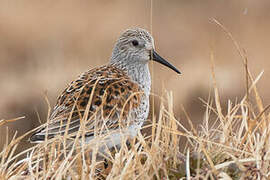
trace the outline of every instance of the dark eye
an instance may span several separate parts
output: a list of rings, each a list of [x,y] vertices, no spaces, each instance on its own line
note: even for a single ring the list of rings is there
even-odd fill
[[[138,46],[139,44],[140,43],[136,40],[133,40],[132,43],[133,46]]]

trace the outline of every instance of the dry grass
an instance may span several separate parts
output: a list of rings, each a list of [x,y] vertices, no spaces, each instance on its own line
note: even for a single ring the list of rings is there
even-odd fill
[[[223,111],[220,106],[218,91],[215,91],[215,107],[210,99],[204,102],[206,107],[205,117],[200,129],[196,131],[190,120],[191,130],[187,130],[181,123],[181,121],[176,119],[173,114],[172,94],[168,93],[161,101],[159,116],[157,121],[150,124],[152,128],[151,136],[145,137],[139,132],[136,141],[130,141],[130,145],[126,145],[124,140],[121,147],[104,153],[98,152],[98,147],[101,143],[87,144],[78,142],[78,135],[71,147],[62,148],[65,146],[68,136],[61,138],[56,138],[37,145],[18,155],[14,155],[14,151],[23,137],[13,138],[10,143],[5,145],[0,155],[1,159],[0,169],[1,179],[29,179],[34,177],[38,179],[82,179],[97,178],[118,179],[177,179],[181,178],[208,179],[206,178],[214,179],[218,178],[231,179],[247,178],[256,179],[266,179],[270,176],[269,172],[270,168],[269,157],[270,148],[269,143],[269,126],[267,126],[269,119],[269,114],[266,114],[265,109],[262,105],[256,89],[256,81],[253,80],[249,90],[256,94],[256,104],[250,104],[246,101],[247,95],[238,103],[233,103],[228,99],[228,107],[226,113],[222,113]],[[19,162],[15,161],[22,154],[27,154],[27,158]],[[187,137],[187,142],[185,145],[179,137]],[[214,120],[211,118],[215,118],[215,123],[211,126],[209,122]],[[185,146],[183,152],[180,152],[179,148]],[[256,115],[255,110],[260,111]],[[262,111],[259,107],[263,107]],[[102,142],[99,138],[98,142]],[[66,151],[63,149],[70,149]]]
[[[190,127],[185,127],[181,124],[181,120],[176,118],[173,113],[173,100],[172,93],[166,93],[165,97],[160,97],[161,101],[158,119],[154,119],[148,127],[152,128],[150,135],[146,136],[139,133],[135,140],[128,140],[130,144],[126,144],[127,138],[123,138],[121,148],[116,148],[102,152],[98,152],[103,137],[97,138],[93,144],[79,143],[79,136],[85,132],[82,128],[71,145],[67,143],[70,137],[66,134],[63,138],[58,137],[37,145],[17,155],[14,154],[15,149],[24,137],[32,132],[25,133],[22,137],[14,138],[4,146],[0,154],[0,179],[29,179],[33,178],[40,179],[101,179],[105,178],[110,179],[219,179],[270,179],[270,150],[269,141],[270,129],[269,125],[270,115],[266,110],[270,106],[264,106],[256,85],[262,74],[260,74],[254,79],[248,69],[247,59],[243,51],[228,31],[217,21],[213,20],[225,31],[232,40],[243,61],[246,74],[246,95],[237,102],[228,101],[226,109],[222,109],[217,83],[215,79],[214,63],[212,67],[214,94],[214,99],[202,100],[206,110],[200,128],[196,129],[183,107],[183,112],[189,122]],[[27,154],[27,158],[17,162],[17,158]],[[211,51],[211,60],[214,62],[214,55]],[[0,125],[9,122],[1,120]]]

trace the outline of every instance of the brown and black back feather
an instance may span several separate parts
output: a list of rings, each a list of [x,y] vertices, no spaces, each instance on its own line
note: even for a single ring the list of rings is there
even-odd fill
[[[71,82],[58,98],[57,102],[49,119],[49,123],[32,135],[30,139],[31,142],[37,142],[44,141],[47,134],[48,139],[59,135],[63,135],[66,131],[70,134],[78,131],[80,127],[82,118],[85,116],[87,133],[86,135],[91,136],[95,128],[101,128],[101,126],[105,124],[107,129],[118,129],[120,124],[126,127],[128,117],[132,111],[140,105],[141,97],[143,93],[137,83],[136,83],[127,76],[126,72],[112,65],[108,65],[90,70],[80,75],[78,79]],[[89,102],[89,110],[86,109],[88,104]],[[86,117],[84,113],[88,112]],[[121,118],[121,124],[119,121]]]

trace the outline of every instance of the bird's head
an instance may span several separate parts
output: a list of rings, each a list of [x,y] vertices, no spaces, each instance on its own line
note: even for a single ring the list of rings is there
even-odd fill
[[[154,41],[154,40],[150,33],[143,29],[139,28],[135,28],[133,29],[129,29],[122,33],[122,34],[117,41],[114,48],[112,55],[111,61],[112,63],[123,64],[133,66],[137,64],[146,64],[151,60],[157,61],[158,62],[170,68],[176,72],[180,74],[180,71],[178,70],[172,65],[160,56],[158,54],[155,50]]]

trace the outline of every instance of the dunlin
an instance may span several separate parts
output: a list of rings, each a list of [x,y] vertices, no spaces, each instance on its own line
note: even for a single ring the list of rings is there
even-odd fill
[[[147,118],[149,113],[149,98],[151,86],[151,80],[148,63],[153,60],[162,64],[170,68],[179,74],[181,73],[172,65],[156,53],[154,46],[154,41],[151,35],[146,30],[138,28],[125,30],[117,41],[114,47],[109,64],[92,69],[80,75],[76,80],[72,81],[59,97],[50,117],[48,124],[33,134],[30,139],[31,142],[39,142],[43,141],[47,138],[51,138],[57,136],[62,136],[67,132],[69,134],[79,132],[83,119],[85,122],[86,132],[85,134],[86,140],[91,140],[97,134],[103,134],[106,132],[113,132],[110,136],[111,140],[107,144],[108,148],[121,143],[121,137],[120,132],[132,138],[136,136],[142,125]]]

